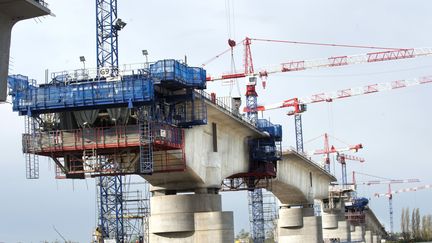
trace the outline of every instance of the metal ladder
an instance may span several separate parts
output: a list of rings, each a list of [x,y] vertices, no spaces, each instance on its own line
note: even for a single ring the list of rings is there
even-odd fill
[[[29,142],[29,140],[27,140],[24,146],[27,146],[27,151],[30,151],[27,153],[25,153],[26,179],[39,179],[39,158],[36,154],[36,150],[37,146],[36,131],[38,126],[36,121],[33,117],[25,116],[25,134],[29,134],[31,138]]]
[[[143,174],[153,174],[153,151],[152,140],[151,123],[152,113],[151,115],[152,110],[150,106],[144,106],[138,109],[138,114],[140,141],[140,167],[139,165],[140,170],[139,172]]]
[[[96,149],[92,148],[94,149],[90,149],[84,150],[83,151],[82,163],[83,171],[92,170],[101,170],[103,169],[101,163],[98,159]]]

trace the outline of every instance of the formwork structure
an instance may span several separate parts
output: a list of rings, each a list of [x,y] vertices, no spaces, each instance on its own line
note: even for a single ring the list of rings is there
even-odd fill
[[[349,229],[357,231],[355,240],[362,238],[364,238],[363,233],[366,226],[366,215],[369,209],[368,204],[368,199],[361,197],[357,197],[355,185],[349,185],[343,184],[341,185],[331,185],[329,189],[329,198],[323,201],[323,211],[328,212],[339,212],[341,216],[339,220],[344,220],[349,225]],[[350,235],[354,238],[354,233]],[[342,229],[341,233],[345,232]]]
[[[205,71],[200,68],[193,68],[174,60],[164,60],[151,64],[150,69],[120,70],[108,73],[103,69],[54,73],[50,82],[38,85],[23,75],[10,76],[8,80],[13,103],[13,110],[26,117],[26,132],[23,136],[23,151],[26,155],[27,177],[38,178],[38,155],[51,157],[57,166],[57,178],[82,179],[89,177],[98,177],[97,184],[100,188],[98,199],[100,224],[104,238],[123,242],[128,235],[128,221],[125,217],[122,181],[122,175],[133,174],[149,174],[185,170],[184,133],[183,129],[198,125],[206,124],[207,115],[203,96],[194,90],[205,88]]]
[[[186,170],[186,161],[184,131],[195,126],[207,124],[207,103],[211,102],[225,110],[228,106],[212,95],[206,94],[203,90],[206,86],[206,72],[201,68],[190,67],[176,60],[163,60],[151,64],[149,68],[134,68],[109,72],[103,69],[93,70],[78,70],[67,72],[54,73],[48,83],[37,85],[26,77],[21,75],[10,76],[8,80],[12,98],[13,110],[29,118],[35,124],[23,136],[23,152],[29,155],[28,168],[36,168],[36,156],[51,157],[57,166],[57,178],[80,179],[91,177],[100,177],[99,183],[120,183],[120,180],[107,180],[112,176],[134,174],[140,175],[181,171]],[[244,173],[232,175],[231,179],[243,178],[249,190],[253,189],[261,180],[270,180],[276,176],[276,161],[280,158],[282,131],[280,125],[275,125],[264,119],[257,119],[254,124],[260,130],[268,135],[260,138],[252,138],[248,140],[250,163],[249,170]],[[101,194],[114,195],[101,211],[102,215],[115,212],[124,216],[124,209],[118,210],[116,206],[122,191],[100,191],[100,198],[108,198]],[[229,110],[232,115],[244,119],[239,113],[237,106],[236,112]],[[125,226],[113,227],[117,231]],[[125,232],[116,232],[112,235],[123,234]],[[116,225],[121,222],[110,222]],[[108,188],[120,188],[115,186]]]
[[[93,78],[81,79],[74,75],[69,75],[64,72],[54,76],[50,83],[37,86],[29,82],[28,78],[19,75],[8,77],[13,99],[13,110],[32,119],[39,125],[39,129],[34,129],[23,135],[23,153],[52,157],[59,169],[58,178],[82,178],[106,175],[154,173],[183,170],[185,165],[183,129],[206,123],[206,109],[203,96],[193,90],[197,88],[205,88],[205,70],[192,68],[173,60],[164,60],[151,65],[152,75],[135,69],[137,74],[123,75],[116,76],[114,81],[100,75]],[[145,164],[151,162],[150,168]]]

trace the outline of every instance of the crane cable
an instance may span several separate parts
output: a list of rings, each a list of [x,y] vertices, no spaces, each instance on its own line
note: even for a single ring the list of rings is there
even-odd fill
[[[226,53],[226,52],[230,51],[231,55],[231,72],[234,73],[236,72],[236,67],[234,55],[234,48],[236,45],[235,41],[232,39],[235,39],[235,15],[234,2],[230,0],[225,0],[225,7],[227,22],[227,27],[228,43],[230,47],[228,50],[223,52],[218,56],[217,56],[211,60],[213,60],[217,58],[221,55]],[[229,95],[230,99],[232,96],[232,92],[235,84],[237,89],[238,95],[239,96],[241,96],[240,88],[239,83],[237,79],[231,79],[229,82]]]
[[[328,43],[308,42],[301,41],[283,40],[264,39],[256,38],[250,38],[251,40],[265,42],[284,43],[289,44],[310,45],[320,46],[337,47],[353,48],[366,49],[373,49],[394,50],[405,50],[408,48],[398,48],[386,47],[372,46],[358,45],[342,44]]]

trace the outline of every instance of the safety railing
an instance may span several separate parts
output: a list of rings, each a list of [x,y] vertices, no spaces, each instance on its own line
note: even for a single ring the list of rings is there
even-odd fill
[[[183,101],[175,105],[175,108],[170,122],[178,126],[183,127],[190,127],[198,125],[202,125],[207,124],[207,107],[204,100],[201,96],[194,93],[195,97],[190,100]]]
[[[47,7],[49,6],[47,2],[43,0],[34,0],[35,2],[45,7],[45,8],[49,8]]]
[[[206,91],[200,90],[196,92],[199,93],[203,98],[219,107],[219,108],[223,110],[230,115],[251,126],[254,126],[255,128],[255,125],[251,123],[249,119],[247,119],[244,115],[240,114],[238,110],[232,107],[221,100],[217,98],[213,95],[205,92]]]
[[[52,153],[58,153],[70,151],[78,151],[100,149],[98,150],[107,149],[134,147],[138,147],[140,143],[138,126],[134,125],[128,126],[103,127],[93,128],[89,128],[70,130],[61,130],[45,132],[38,132],[34,135],[28,134],[23,134],[23,151],[26,153],[47,154]],[[181,149],[183,145],[183,139],[184,135],[182,129],[164,124],[154,124],[152,127],[152,132],[154,135],[153,143],[156,148],[160,150]]]
[[[51,73],[51,82],[68,84],[77,82],[88,81],[94,81],[117,80],[122,80],[126,77],[131,76],[148,76],[150,63],[137,63],[133,64],[125,64],[118,67],[87,68],[71,70],[60,71]]]

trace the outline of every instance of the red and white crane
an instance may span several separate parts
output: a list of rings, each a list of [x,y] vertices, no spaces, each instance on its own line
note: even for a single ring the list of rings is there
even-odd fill
[[[244,70],[241,72],[230,73],[219,75],[210,75],[207,77],[207,81],[211,81],[224,80],[238,78],[243,78],[251,76],[260,77],[265,82],[268,75],[278,73],[300,71],[321,68],[328,68],[346,66],[354,64],[371,63],[388,61],[413,58],[425,56],[432,56],[432,48],[394,48],[367,46],[353,45],[326,44],[322,43],[303,42],[274,40],[269,40],[245,37],[246,38],[240,42],[243,43],[245,47],[245,53],[249,53],[244,56]],[[371,52],[355,55],[332,56],[325,58],[310,60],[302,60],[290,61],[273,66],[260,68],[257,72],[253,67],[253,59],[251,55],[250,45],[252,44],[252,41],[260,41],[299,44],[316,45],[338,47],[363,48],[384,50],[386,51]],[[207,65],[209,62],[219,58],[223,53],[228,53],[229,49],[206,62],[203,66]],[[236,46],[234,42],[235,45],[229,44],[232,49]]]
[[[432,76],[425,76],[423,77],[407,80],[399,80],[383,83],[376,83],[358,87],[343,89],[334,92],[320,93],[301,98],[292,98],[276,103],[267,105],[257,106],[255,112],[286,108],[292,108],[288,112],[288,116],[294,115],[295,120],[296,142],[298,152],[303,152],[303,141],[301,117],[300,114],[306,111],[306,106],[310,104],[325,102],[333,102],[333,101],[347,98],[357,96],[372,94],[385,91],[396,90],[409,87],[432,83]],[[251,112],[249,107],[244,108],[244,112]]]
[[[348,184],[347,179],[346,161],[348,160],[353,161],[357,161],[361,163],[362,163],[366,160],[363,158],[347,154],[342,153],[338,153],[336,158],[337,160],[341,165],[342,175],[341,180],[342,178],[342,185],[345,186]]]
[[[248,77],[246,96],[247,115],[253,122],[257,115],[257,111],[265,109],[270,109],[288,107],[295,107],[289,114],[294,115],[295,121],[296,145],[298,151],[303,153],[303,141],[301,113],[306,111],[306,104],[327,101],[332,101],[333,99],[344,98],[358,95],[378,92],[387,89],[393,89],[405,87],[412,85],[409,81],[400,80],[385,84],[375,84],[357,89],[351,89],[341,90],[333,94],[318,94],[307,99],[303,99],[293,98],[274,105],[275,107],[257,107],[256,77],[261,78],[263,87],[265,87],[268,75],[278,73],[291,72],[322,68],[332,68],[346,66],[354,64],[371,63],[408,59],[427,56],[432,56],[432,48],[393,48],[372,46],[348,45],[322,43],[304,42],[281,40],[261,39],[247,37],[240,42],[244,45],[243,70],[240,72],[235,72],[219,75],[211,75],[207,76],[207,81],[227,80]],[[330,57],[312,60],[304,60],[290,61],[270,67],[259,68],[260,71],[255,71],[251,50],[252,41],[295,44],[311,45],[335,47],[356,48],[381,50],[363,54],[355,55],[332,56]],[[230,48],[209,60],[203,66],[227,53],[237,46],[236,41],[230,40],[228,42]],[[414,80],[413,84],[431,82],[431,77],[425,77],[425,80]]]
[[[325,132],[322,136],[324,137],[324,147],[323,149],[319,149],[312,151],[307,152],[306,154],[315,155],[324,155],[324,161],[323,165],[326,171],[330,172],[330,154],[337,154],[348,151],[357,152],[364,147],[363,146],[362,144],[349,145],[345,147],[336,148],[335,146],[329,144],[329,137],[330,135],[326,133]]]
[[[422,77],[408,80],[397,80],[389,82],[381,83],[376,83],[358,87],[343,89],[332,92],[320,93],[305,97],[301,98],[293,98],[285,100],[284,101],[272,104],[259,106],[257,107],[257,111],[265,111],[283,108],[293,107],[293,110],[289,112],[289,115],[293,115],[301,112],[301,106],[315,103],[326,102],[332,102],[336,100],[341,99],[357,96],[377,93],[380,92],[392,90],[398,90],[398,89],[432,83],[432,76],[426,76]]]
[[[377,197],[384,197],[382,196],[390,197],[394,194],[396,194],[404,192],[414,192],[419,190],[428,189],[432,189],[432,184],[428,184],[424,185],[415,187],[401,189],[393,191],[389,190],[388,192],[384,193],[375,193],[374,196]]]
[[[296,146],[298,152],[303,152],[303,141],[301,115],[306,109],[306,104],[328,101],[360,95],[379,92],[385,89],[394,89],[432,82],[432,78],[428,77],[414,80],[413,83],[406,81],[395,81],[388,84],[390,86],[375,84],[358,89],[349,89],[341,90],[333,94],[327,94],[323,93],[312,96],[308,99],[301,99],[295,98],[284,101],[273,106],[258,106],[257,101],[258,96],[256,89],[257,77],[261,78],[264,89],[265,88],[268,75],[276,73],[292,72],[313,69],[338,67],[364,63],[371,63],[414,58],[424,56],[432,56],[432,48],[387,48],[367,46],[342,45],[286,41],[257,39],[246,37],[242,42],[244,47],[243,71],[213,76],[214,75],[207,76],[206,80],[209,81],[225,80],[241,78],[249,78],[246,87],[246,110],[247,116],[253,124],[256,122],[259,110],[265,110],[288,107],[293,107],[294,111],[290,111],[289,115],[294,115],[295,120]],[[343,56],[332,56],[327,58],[312,60],[289,61],[272,67],[258,69],[261,71],[255,71],[252,58],[251,47],[252,41],[278,42],[283,43],[332,46],[359,48],[380,49],[378,52],[371,52],[359,55]],[[209,62],[218,58],[225,53],[232,52],[233,48],[237,46],[234,40],[228,40],[230,48],[210,60]]]
[[[388,192],[383,194],[379,194],[375,193],[375,197],[386,196],[389,198],[389,212],[390,228],[390,232],[393,233],[394,224],[393,221],[393,206],[392,195],[397,192],[391,190],[391,186],[392,184],[413,183],[417,183],[421,181],[418,179],[395,179],[375,180],[359,182],[356,181],[356,173],[368,176],[376,177],[378,176],[375,176],[363,173],[353,171],[353,176],[352,180],[354,185],[370,185],[387,184],[388,186]],[[396,193],[399,193],[399,189],[398,192]]]
[[[378,198],[384,196],[388,198],[389,202],[389,209],[390,219],[391,231],[393,234],[393,194],[396,194],[406,192],[414,192],[419,190],[428,189],[432,189],[432,184],[430,184],[414,187],[401,189],[393,191],[391,189],[391,184],[389,184],[388,187],[388,192],[384,193],[375,193],[374,196]]]

